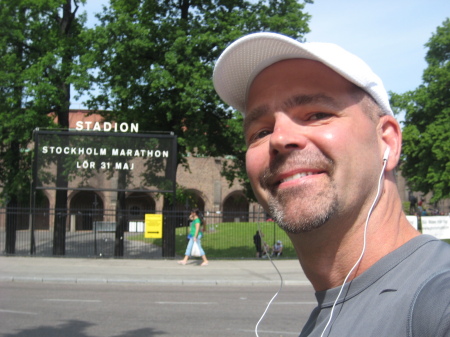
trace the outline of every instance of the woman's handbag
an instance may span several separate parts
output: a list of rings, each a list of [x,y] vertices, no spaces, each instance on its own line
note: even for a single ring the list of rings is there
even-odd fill
[[[191,252],[191,256],[196,257],[200,257],[201,255],[200,249],[198,243],[195,241],[194,240]]]

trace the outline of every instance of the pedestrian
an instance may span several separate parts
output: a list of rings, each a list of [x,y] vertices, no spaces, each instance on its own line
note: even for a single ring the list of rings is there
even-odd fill
[[[203,226],[202,221],[200,218],[200,212],[198,208],[196,208],[191,211],[189,218],[190,224],[189,241],[186,249],[184,259],[177,262],[179,263],[177,264],[186,265],[188,260],[191,255],[194,244],[198,244],[198,247],[200,251],[200,255],[203,261],[200,266],[208,266],[208,261],[204,251],[201,245],[201,239],[203,235]]]
[[[333,44],[323,43],[303,43],[283,35],[272,33],[254,33],[233,42],[222,54],[215,65],[213,80],[216,91],[225,102],[243,113],[244,137],[247,145],[246,168],[250,182],[259,202],[281,228],[285,230],[293,244],[302,268],[316,291],[317,305],[299,336],[450,336],[450,245],[427,235],[422,235],[411,226],[404,213],[395,181],[395,170],[400,157],[402,138],[399,124],[393,115],[388,96],[380,79],[361,59]]]
[[[256,250],[256,256],[257,258],[261,258],[262,256],[262,252],[261,237],[260,232],[261,231],[257,230],[255,235],[253,236],[253,240]]]
[[[278,241],[274,244],[272,252],[272,256],[277,257],[281,256],[283,251],[283,245],[281,240],[276,240]]]
[[[418,202],[418,212],[421,216],[422,215],[424,210],[423,206],[423,202],[424,200],[425,199],[421,198],[420,199]]]
[[[410,208],[409,212],[412,216],[413,215],[417,213],[417,197],[416,197],[411,193],[410,192],[409,198],[410,204]]]

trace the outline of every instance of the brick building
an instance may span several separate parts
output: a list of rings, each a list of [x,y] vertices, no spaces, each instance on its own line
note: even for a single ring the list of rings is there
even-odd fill
[[[225,221],[249,221],[249,212],[261,208],[256,204],[251,204],[246,198],[240,185],[236,183],[231,186],[220,173],[225,158],[197,157],[190,155],[185,158],[189,166],[189,171],[179,164],[177,169],[176,178],[177,184],[184,189],[189,198],[182,204],[176,204],[176,210],[187,212],[193,207],[198,207],[207,215],[214,215],[218,220]],[[88,191],[70,189],[70,187],[77,186],[81,178],[76,177],[69,182],[67,229],[72,232],[82,230],[92,230],[94,221],[106,221],[105,210],[115,210],[117,202],[117,192],[100,190],[95,190],[95,186],[102,186],[100,181],[106,181],[104,172],[89,178],[86,182],[86,186],[94,188]],[[148,192],[143,187],[126,193],[126,205],[128,222],[132,223],[144,221],[145,213],[162,211],[165,197],[160,193]],[[56,201],[56,191],[52,189],[39,190],[36,207],[40,208],[36,215],[34,228],[39,230],[51,230],[54,223],[54,215],[52,211],[55,207]],[[102,131],[104,127],[116,132],[122,130],[114,123],[104,123],[102,117],[98,115],[88,115],[86,110],[79,110],[70,112],[69,119],[69,130],[78,131],[82,128],[86,131],[99,131],[99,124]],[[18,221],[18,229],[28,229],[28,220]],[[117,186],[117,176],[107,180],[109,187]],[[138,163],[134,169],[138,172],[143,169]],[[138,174],[134,174],[133,179],[139,180]],[[134,184],[139,187],[139,181]],[[56,171],[54,167],[49,171]],[[1,220],[0,225],[5,223]]]

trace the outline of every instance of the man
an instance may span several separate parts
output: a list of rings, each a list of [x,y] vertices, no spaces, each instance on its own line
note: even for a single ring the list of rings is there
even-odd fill
[[[274,256],[278,257],[282,255],[283,245],[281,241],[282,240],[277,240],[273,247],[272,256]]]
[[[251,184],[259,202],[289,236],[296,250],[301,266],[315,289],[318,303],[299,336],[450,336],[450,246],[430,236],[422,235],[411,226],[405,217],[395,182],[395,170],[401,151],[401,130],[393,115],[386,92],[381,81],[362,60],[335,45],[320,43],[301,43],[285,36],[272,33],[255,33],[237,40],[224,51],[215,67],[213,79],[216,91],[225,102],[243,113],[245,139],[247,144],[246,167]]]

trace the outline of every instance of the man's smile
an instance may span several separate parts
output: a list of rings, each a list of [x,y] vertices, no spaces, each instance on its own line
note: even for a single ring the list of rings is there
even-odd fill
[[[304,177],[312,175],[316,175],[322,172],[300,172],[302,173],[297,173],[293,175],[286,178],[280,180],[278,183],[279,184],[286,182],[292,181],[293,180],[300,179]]]

